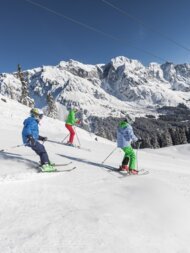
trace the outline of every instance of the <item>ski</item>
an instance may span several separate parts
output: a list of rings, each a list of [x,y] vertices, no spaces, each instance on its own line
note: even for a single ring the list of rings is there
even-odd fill
[[[104,165],[105,168],[111,171],[116,172],[122,175],[123,176],[136,176],[145,175],[149,174],[149,171],[144,169],[142,169],[138,170],[138,174],[135,175],[130,173],[131,172],[126,171],[123,171],[118,168],[106,165]]]
[[[141,170],[138,170],[138,174],[133,174],[129,172],[124,172],[120,170],[121,171],[119,171],[121,175],[125,177],[126,176],[140,176],[149,174],[149,171],[143,169],[139,169]]]
[[[39,173],[51,173],[64,172],[70,172],[77,168],[76,166],[68,169],[57,169],[54,171],[42,171],[40,168]]]
[[[68,143],[61,143],[64,145],[69,147],[73,147],[76,148],[90,152],[92,151],[90,149],[79,146],[75,145],[72,146],[67,144]]]
[[[61,169],[55,171],[59,172],[69,172],[75,170],[77,167],[76,166],[68,169]]]
[[[57,144],[64,145],[69,147],[73,147],[76,148],[90,152],[92,151],[90,149],[78,146],[77,145],[71,146],[66,143],[58,141],[50,140],[46,140],[49,142]]]
[[[86,148],[78,146],[73,146],[76,148],[86,151],[91,152],[91,149]]]
[[[37,168],[39,171],[37,172],[42,172],[49,173],[53,172],[66,171],[70,171],[74,169],[75,168],[77,167],[74,167],[70,169],[63,169],[57,170],[56,168],[56,171],[51,171],[47,172],[49,171],[45,172],[47,171],[42,171],[40,164],[38,164]],[[60,164],[62,163],[59,164],[53,163],[51,164],[55,167],[69,166],[68,165],[72,164],[72,160],[71,162]]]
[[[70,162],[61,164],[60,162],[60,164],[52,163],[52,165],[56,167],[67,166],[73,163],[72,162],[71,160]],[[37,168],[40,168],[41,166],[40,162],[39,164],[38,162]]]
[[[72,164],[72,160],[71,162],[62,164],[59,164],[53,163],[53,166],[58,167],[64,166],[68,166],[68,165]]]
[[[144,169],[140,169],[139,171],[138,169],[138,174],[135,174],[135,175],[129,172],[124,172],[120,170],[120,174],[122,174],[124,176],[138,176],[145,175],[149,174],[149,171]]]

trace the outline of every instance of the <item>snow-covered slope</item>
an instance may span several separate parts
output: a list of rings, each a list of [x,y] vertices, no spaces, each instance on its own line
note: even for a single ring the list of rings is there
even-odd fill
[[[62,252],[73,253],[95,253],[99,252],[106,253],[128,252],[133,253],[190,253],[189,245],[190,223],[189,217],[190,209],[190,162],[189,157],[190,145],[185,145],[155,150],[144,149],[138,153],[138,167],[147,169],[151,172],[145,176],[133,176],[124,178],[120,175],[109,171],[100,165],[103,159],[115,148],[115,144],[99,137],[97,142],[94,136],[80,129],[76,129],[83,147],[90,148],[91,152],[48,142],[44,143],[52,161],[64,163],[70,161],[78,168],[71,172],[40,174],[35,169],[36,164],[39,160],[35,153],[28,148],[24,147],[9,149],[7,147],[21,144],[21,132],[23,119],[28,116],[29,108],[8,99],[6,103],[2,101],[0,95],[0,137],[1,149],[7,148],[7,152],[0,153],[0,159],[1,165],[0,174],[0,248],[2,253],[32,253],[36,252],[43,253],[58,253]],[[62,140],[67,134],[63,122],[44,117],[40,127],[41,134],[53,140]],[[108,165],[118,166],[122,158],[121,150],[116,150],[112,157],[106,161]]]
[[[51,92],[57,103],[60,116],[65,109],[72,105],[76,105],[80,107],[87,119],[91,115],[102,117],[106,117],[110,116],[117,117],[125,117],[126,113],[130,115],[141,116],[148,114],[154,114],[157,107],[164,106],[176,106],[181,103],[190,106],[190,64],[175,65],[171,63],[167,63],[160,65],[156,63],[151,63],[147,68],[136,60],[131,60],[125,57],[121,56],[112,59],[108,64],[86,65],[73,60],[67,62],[62,61],[56,66],[45,66],[25,71],[24,76],[30,86],[30,95],[35,99],[35,106],[40,107],[45,107],[47,103],[46,98],[47,92]],[[21,94],[21,84],[16,73],[11,74],[0,74],[0,93],[7,96],[17,99]]]

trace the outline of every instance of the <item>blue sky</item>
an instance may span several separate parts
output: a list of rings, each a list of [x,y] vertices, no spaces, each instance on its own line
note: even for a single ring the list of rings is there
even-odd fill
[[[16,71],[19,62],[24,70],[44,65],[57,65],[59,61],[73,59],[89,64],[104,63],[108,63],[111,58],[122,55],[130,58],[137,59],[146,65],[151,62],[157,62],[162,63],[166,60],[176,63],[190,62],[190,35],[189,31],[190,27],[190,0],[106,0],[126,13],[124,14],[110,6],[101,0],[30,0],[44,6],[57,13],[56,15],[25,0],[1,0],[0,17],[0,73]],[[91,30],[68,20],[58,14],[66,16],[96,29],[105,33],[105,35]],[[127,14],[131,15],[133,19],[129,18]],[[156,58],[152,54],[163,59]],[[178,47],[175,42],[180,44]]]

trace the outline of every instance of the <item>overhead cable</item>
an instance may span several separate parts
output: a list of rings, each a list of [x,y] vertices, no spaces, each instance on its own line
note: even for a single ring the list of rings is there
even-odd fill
[[[81,22],[64,14],[51,9],[45,6],[35,2],[31,0],[24,0],[27,2],[38,7],[47,11],[53,14],[68,20],[74,23],[92,31],[98,33],[107,37],[115,41],[120,42],[126,43],[129,44],[130,47],[142,52],[153,57],[165,62],[167,60],[147,50],[137,47],[133,45],[131,45],[129,41],[125,39],[121,39],[117,37],[105,32],[87,24]]]
[[[143,26],[148,29],[152,32],[156,33],[162,37],[173,43],[179,47],[189,52],[190,52],[190,48],[187,47],[178,42],[173,39],[169,37],[163,33],[147,25],[142,21],[138,18],[132,15],[125,11],[126,10],[121,9],[115,5],[106,0],[102,0],[102,2],[103,2],[107,5],[111,7],[121,13],[125,15],[131,19],[137,22]]]

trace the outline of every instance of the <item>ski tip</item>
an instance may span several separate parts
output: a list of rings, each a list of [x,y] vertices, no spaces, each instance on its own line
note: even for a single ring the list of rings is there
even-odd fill
[[[74,168],[59,170],[61,169],[59,169],[55,171],[54,172],[70,172],[77,168],[78,167],[72,167]],[[52,172],[52,173],[53,173],[53,172]]]

